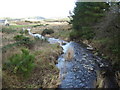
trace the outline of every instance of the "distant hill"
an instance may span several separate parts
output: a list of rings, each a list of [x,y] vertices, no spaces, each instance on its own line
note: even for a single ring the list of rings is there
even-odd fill
[[[68,22],[69,20],[69,18],[67,17],[65,18],[54,18],[46,19],[43,21],[52,22]]]
[[[39,16],[34,16],[32,17],[27,17],[19,18],[7,17],[0,17],[0,20],[5,20],[5,19],[9,20],[22,19],[34,19],[39,20],[46,19],[46,18]]]
[[[36,20],[47,19],[45,18],[40,16],[37,16],[33,17],[28,17],[28,19],[36,19]]]

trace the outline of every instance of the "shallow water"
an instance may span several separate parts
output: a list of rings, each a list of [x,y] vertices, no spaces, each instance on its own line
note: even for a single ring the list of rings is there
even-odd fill
[[[59,69],[60,70],[60,74],[61,84],[60,83],[59,88],[95,88],[95,81],[97,77],[96,71],[99,70],[99,67],[97,63],[99,63],[99,64],[104,66],[104,63],[101,62],[101,59],[95,56],[89,51],[84,47],[81,45],[74,42],[68,42],[70,43],[66,43],[66,45],[61,45],[61,46],[63,49],[64,54],[61,55],[58,59],[58,64],[56,65]],[[64,55],[67,51],[69,48],[73,48],[74,52],[74,57],[70,60],[69,61],[65,60]],[[49,39],[49,42],[53,42],[50,44],[59,43],[63,42],[62,40],[51,38],[53,39]]]
[[[78,44],[73,42],[71,42],[69,43],[65,46],[63,48],[64,53],[65,53],[66,49],[70,47],[72,47],[74,50],[74,58],[73,56],[72,60],[66,61],[63,56],[64,56],[64,54],[60,56],[58,60],[58,62],[57,66],[60,70],[61,85],[58,87],[63,88],[94,88],[95,86],[94,87],[94,82],[96,79],[96,71],[98,68],[98,66],[96,65],[94,60],[96,59],[92,57],[94,56],[91,53],[87,52],[87,50],[83,48]]]
[[[97,73],[96,73],[99,69],[100,67],[104,67],[108,66],[108,65],[102,62],[102,59],[94,55],[88,50],[87,51],[87,47],[85,47],[81,44],[80,44],[73,42],[67,42],[63,40],[52,38],[48,38],[48,42],[51,44],[59,43],[60,45],[63,49],[63,54],[59,56],[58,60],[58,64],[56,64],[56,65],[60,71],[60,75],[61,85],[60,83],[59,88],[95,88],[96,86],[95,87],[95,82],[97,78]],[[72,59],[68,61],[67,59],[66,61],[64,55],[68,52],[66,51],[70,48],[72,48],[74,52],[74,54]]]

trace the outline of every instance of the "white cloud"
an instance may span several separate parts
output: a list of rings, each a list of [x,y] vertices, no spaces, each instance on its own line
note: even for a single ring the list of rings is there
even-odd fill
[[[69,10],[72,10],[74,8],[74,4],[75,0],[0,0],[1,5],[0,6],[0,17],[21,17],[36,16],[51,17],[58,17],[65,16],[69,15]]]

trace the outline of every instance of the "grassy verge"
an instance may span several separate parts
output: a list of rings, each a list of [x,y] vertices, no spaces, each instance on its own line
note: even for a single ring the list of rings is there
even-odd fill
[[[16,33],[3,33],[3,47],[5,50],[6,51],[2,53],[3,59],[2,58],[3,68],[3,84],[3,88],[56,88],[59,84],[60,83],[59,76],[59,71],[56,67],[55,64],[57,63],[57,59],[59,55],[60,55],[62,50],[59,46],[58,44],[52,45],[45,41],[37,40],[36,40],[28,35],[29,37],[34,43],[32,43],[32,48],[29,48],[25,46],[26,42],[23,43],[25,44],[20,44],[18,43],[22,41],[17,42],[15,41],[14,36],[21,34],[18,32],[14,32]],[[21,50],[22,48],[26,48],[28,49],[30,54],[34,55],[35,57],[34,61],[35,67],[30,74],[28,78],[24,78],[24,76],[22,76],[13,72],[10,69],[9,71],[9,67],[5,68],[4,66],[6,62],[9,62],[10,58],[11,57],[16,54],[21,55]],[[22,26],[12,26],[10,27],[8,27],[8,29],[12,27],[13,28],[15,28],[16,31],[19,31]],[[11,42],[11,41],[13,41],[12,45]],[[8,39],[11,38],[11,40]],[[19,44],[16,44],[17,43]]]
[[[63,40],[69,40],[69,36],[70,32],[69,30],[62,31],[64,30],[61,30],[56,33],[53,33],[52,36],[56,38],[59,38]]]
[[[30,27],[36,27],[45,26],[42,24],[31,24],[29,25],[11,25],[8,27],[15,28],[22,28],[25,27],[23,28]]]
[[[36,46],[41,44],[39,44],[35,45],[34,48],[33,47],[31,51],[30,49],[30,53],[31,53],[35,55],[35,66],[34,70],[30,73],[30,77],[24,80],[24,77],[22,77],[13,73],[8,70],[10,69],[7,69],[3,70],[3,87],[20,88],[42,88],[40,87],[47,88],[56,88],[59,83],[60,83],[59,76],[59,71],[55,65],[55,64],[57,61],[57,59],[60,54],[61,50],[58,46],[59,45],[50,45],[47,43],[42,44],[40,47]],[[19,48],[14,48],[12,54],[17,53],[19,52],[20,54],[20,50],[19,50],[18,49]],[[5,55],[12,56],[10,52],[10,51],[5,52],[8,53],[3,55]],[[6,59],[5,62],[6,62],[8,58],[4,58]],[[16,49],[18,50],[19,51],[16,51]]]

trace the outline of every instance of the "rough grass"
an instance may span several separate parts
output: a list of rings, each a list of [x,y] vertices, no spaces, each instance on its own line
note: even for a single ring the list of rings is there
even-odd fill
[[[23,77],[19,77],[13,74],[7,70],[3,70],[3,85],[4,83],[3,87],[10,87],[15,88],[19,87],[23,88],[24,87],[29,88],[29,87],[33,88],[38,87],[36,88],[44,87],[44,88],[46,87],[51,88],[49,87],[54,88],[58,86],[56,85],[58,85],[60,81],[59,80],[59,71],[56,67],[55,64],[57,60],[57,58],[60,54],[61,49],[58,48],[58,45],[49,45],[48,43],[44,43],[43,45],[42,43],[41,46],[36,46],[41,44],[38,44],[30,51],[35,55],[35,62],[36,66],[32,73],[31,74],[30,78],[24,81],[22,78]],[[12,54],[11,51],[7,51],[4,55],[3,57],[5,58],[2,58],[7,60],[3,61],[4,62],[8,60],[8,57],[12,56],[14,53],[18,53],[20,50],[18,48],[14,48],[13,50],[12,48]],[[7,85],[7,86],[4,85],[8,84]],[[11,50],[10,48],[9,50]],[[5,56],[7,57],[4,57]]]
[[[37,48],[35,46],[34,49],[31,50],[31,54],[32,52],[35,56],[35,62],[36,66],[32,73],[31,72],[31,77],[28,79],[24,81],[22,78],[18,77],[6,70],[3,70],[3,81],[4,87],[22,88],[26,87],[27,88],[38,88],[42,87],[47,88],[56,88],[59,83],[60,83],[59,78],[59,71],[56,67],[55,64],[58,56],[59,56],[61,49],[58,49],[58,45],[50,45],[46,43],[43,43],[45,44],[41,44],[43,45]],[[16,48],[16,50],[14,49],[13,52],[16,53],[17,53],[16,51],[19,48]],[[11,54],[10,52],[6,55],[10,55]],[[11,57],[13,54],[12,52],[12,54]],[[19,50],[18,51],[19,53]],[[35,50],[37,51],[34,51]]]
[[[11,25],[8,27],[15,28],[22,28],[25,27],[23,28],[28,27],[32,27],[36,25]]]
[[[2,33],[8,33],[6,34],[14,33],[16,30],[10,27],[3,27],[2,29]]]
[[[69,30],[63,30],[65,31],[61,30],[56,33],[54,33],[51,35],[57,38],[60,38],[64,40],[69,40],[69,36],[70,32]]]
[[[61,49],[57,47],[59,46],[57,45],[50,45],[47,43],[43,43],[42,45],[37,48],[36,48],[37,46],[34,47],[31,51],[35,56],[35,62],[36,66],[32,73],[31,74],[30,78],[28,78],[28,79],[24,81],[22,78],[23,77],[18,77],[13,74],[10,72],[6,70],[3,70],[3,81],[4,87],[13,87],[18,88],[16,87],[21,88],[19,87],[24,88],[22,87],[31,88],[38,88],[42,87],[47,88],[47,87],[49,88],[53,88],[57,87],[57,84],[58,86],[60,82],[59,79],[59,71],[56,67],[55,65],[57,58],[60,54]],[[11,53],[7,51],[8,53],[3,55],[5,55],[12,56],[13,54],[12,52],[12,55],[10,55]],[[19,53],[19,51],[17,47],[16,49],[13,49],[13,52],[16,53],[17,53],[16,51],[17,49]],[[39,45],[41,44],[36,44]],[[7,61],[7,58],[6,59]]]
[[[59,77],[59,71],[56,67],[55,64],[57,63],[57,59],[59,55],[60,55],[62,50],[59,46],[58,44],[52,45],[45,41],[37,40],[36,40],[32,37],[28,35],[26,36],[29,36],[31,40],[35,40],[34,41],[33,47],[30,49],[30,53],[35,55],[35,62],[36,66],[34,70],[32,72],[29,78],[24,80],[22,76],[17,76],[13,73],[6,69],[4,70],[3,68],[3,87],[18,88],[42,88],[40,87],[47,88],[56,88],[60,82]],[[5,62],[7,62],[12,55],[20,53],[21,48],[26,48],[22,45],[18,46],[14,45],[15,41],[13,38],[14,36],[19,34],[19,32],[23,26],[14,26],[14,29],[18,32],[7,34],[8,33],[3,33],[3,48],[6,45],[8,45],[9,49],[5,50],[7,51],[2,53],[3,58],[2,60],[3,66]],[[12,25],[11,27],[13,27]],[[36,28],[38,28],[37,26]],[[10,44],[10,48],[9,46]],[[34,28],[35,30],[35,27]]]

